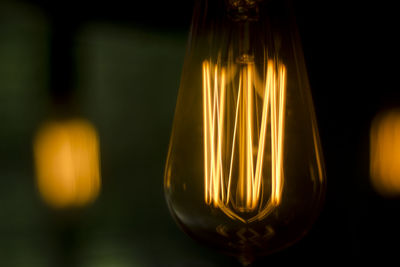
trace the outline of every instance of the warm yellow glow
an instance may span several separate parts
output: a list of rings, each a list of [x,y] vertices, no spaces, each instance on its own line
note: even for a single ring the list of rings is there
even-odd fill
[[[400,110],[395,110],[382,114],[375,119],[372,125],[370,139],[370,171],[372,184],[378,192],[386,196],[391,196],[400,195]]]
[[[264,84],[260,83],[254,64],[250,62],[241,64],[240,68],[230,66],[226,69],[218,64],[213,65],[210,61],[205,60],[202,67],[203,79],[203,114],[204,136],[204,194],[205,203],[219,208],[233,219],[249,222],[262,219],[275,207],[280,204],[284,179],[283,172],[283,157],[284,135],[286,92],[286,66],[273,60],[268,60]],[[270,181],[271,186],[270,198],[265,202],[264,182]],[[237,213],[254,213],[258,213],[251,218],[244,218]],[[233,76],[238,70],[239,80],[236,85]]]
[[[56,208],[62,208],[79,206],[83,206],[95,200],[99,193],[100,185],[99,152],[99,144],[97,132],[89,122],[81,120],[70,120],[66,121],[46,123],[39,131],[34,141],[34,154],[35,158],[38,190],[46,203]]]

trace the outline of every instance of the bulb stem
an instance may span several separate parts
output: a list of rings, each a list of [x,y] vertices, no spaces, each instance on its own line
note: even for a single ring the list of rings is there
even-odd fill
[[[240,32],[239,49],[241,57],[245,55],[249,55],[250,43],[250,32],[249,28],[250,26],[248,21],[244,21],[242,24],[241,22],[239,26],[240,28]]]

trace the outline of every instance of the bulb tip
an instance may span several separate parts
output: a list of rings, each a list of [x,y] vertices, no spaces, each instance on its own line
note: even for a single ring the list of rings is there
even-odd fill
[[[238,257],[239,262],[244,266],[249,266],[253,263],[254,259],[254,257],[248,254],[243,254]]]

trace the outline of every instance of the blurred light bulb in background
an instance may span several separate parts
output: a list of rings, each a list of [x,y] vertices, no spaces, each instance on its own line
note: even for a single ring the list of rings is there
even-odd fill
[[[165,172],[165,194],[171,212],[179,224],[192,237],[230,255],[236,256],[243,264],[248,264],[255,258],[286,247],[302,237],[311,226],[320,210],[325,190],[326,179],[319,138],[307,76],[299,39],[286,1],[268,0],[204,0],[197,3],[193,19],[187,54],[185,60],[176,108]]]
[[[84,206],[94,201],[98,196],[101,184],[100,177],[99,146],[98,134],[93,126],[87,121],[80,119],[71,119],[69,120],[64,120],[48,122],[40,128],[34,140],[34,155],[36,170],[37,185],[40,193],[44,201],[49,205],[55,208],[71,208]]]
[[[370,175],[373,188],[379,193],[384,196],[392,197],[400,195],[400,109],[394,109],[378,114],[374,119],[371,127],[370,138]]]

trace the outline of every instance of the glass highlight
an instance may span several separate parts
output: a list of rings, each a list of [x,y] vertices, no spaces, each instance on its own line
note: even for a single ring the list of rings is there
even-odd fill
[[[379,193],[384,196],[392,197],[400,195],[400,110],[396,109],[397,110],[391,110],[378,115],[374,120],[371,127],[370,138],[370,171],[371,183],[374,189]]]
[[[98,135],[94,127],[87,121],[80,119],[72,119],[74,120],[56,121],[48,122],[40,128],[34,140],[34,155],[36,170],[37,185],[41,196],[46,204],[58,209],[66,208],[81,207],[89,204],[97,198],[101,187],[99,153],[99,144]]]
[[[284,248],[301,238],[312,225],[322,206],[326,183],[325,173],[317,126],[301,46],[286,1],[203,0],[198,2],[195,11],[180,85],[166,165],[164,186],[167,203],[173,216],[186,233],[195,239],[227,254],[235,256],[245,265],[251,263],[254,259]]]

